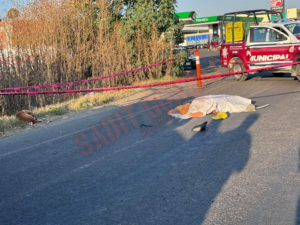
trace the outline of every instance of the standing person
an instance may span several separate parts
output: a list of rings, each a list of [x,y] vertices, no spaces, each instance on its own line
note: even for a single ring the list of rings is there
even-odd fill
[[[218,41],[216,39],[214,42],[215,49],[217,47],[218,43]]]
[[[209,51],[210,49],[210,42],[208,40],[207,47]]]

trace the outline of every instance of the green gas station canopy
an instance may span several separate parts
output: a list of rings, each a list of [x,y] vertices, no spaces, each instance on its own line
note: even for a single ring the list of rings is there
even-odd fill
[[[210,22],[223,21],[223,16],[212,16],[210,17],[206,17],[196,18],[194,21],[194,23],[203,23]],[[247,21],[247,17],[236,17],[236,21]],[[224,20],[225,21],[233,21],[234,17],[232,16],[226,16]],[[253,17],[249,17],[248,21],[250,22],[254,22],[255,21]],[[263,19],[264,18],[262,18],[257,18],[260,23]]]
[[[223,16],[212,16],[208,17],[202,17],[194,19],[194,23],[201,23],[212,22],[223,21]],[[195,13],[194,11],[191,11],[187,12],[180,12],[176,13],[176,15],[178,18],[179,19],[185,19],[194,18],[192,17],[196,14]],[[237,16],[236,19],[236,21],[246,21],[247,19],[247,17]],[[233,21],[234,17],[232,16],[226,16],[224,20],[227,21]],[[249,17],[248,21],[250,22],[254,22],[255,21],[253,17]],[[260,22],[264,19],[262,18],[258,18],[258,21]]]
[[[182,12],[176,13],[176,15],[178,18],[179,19],[185,19],[192,18],[192,16],[194,12],[195,11],[191,11],[189,12]]]

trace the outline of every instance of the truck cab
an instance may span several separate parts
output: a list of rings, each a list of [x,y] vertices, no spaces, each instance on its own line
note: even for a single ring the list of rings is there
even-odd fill
[[[251,70],[257,72],[267,67],[300,61],[300,21],[290,20],[284,20],[281,14],[275,11],[267,10],[252,10],[250,11],[246,11],[230,13],[224,15],[234,15],[230,18],[236,18],[237,15],[246,14],[245,21],[239,24],[233,20],[229,22],[229,25],[223,21],[223,26],[225,29],[225,38],[223,38],[223,43],[221,44],[220,55],[223,67],[227,67],[232,72]],[[292,76],[296,76],[300,81],[300,67],[299,63],[294,65],[281,67],[270,70],[271,73],[278,76],[282,75],[286,73],[291,73]],[[233,76],[237,81],[247,80],[248,73],[243,73]],[[259,16],[265,14],[269,17],[269,22],[259,24],[258,20]],[[278,19],[271,22],[270,17],[277,15]]]

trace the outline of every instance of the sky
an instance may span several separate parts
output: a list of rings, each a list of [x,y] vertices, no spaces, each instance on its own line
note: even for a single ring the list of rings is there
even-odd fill
[[[245,10],[256,9],[270,9],[270,0],[177,0],[177,12],[192,11],[196,11],[198,17],[215,16],[224,14],[225,12],[229,12]],[[0,18],[4,17],[9,9],[15,5],[14,2],[18,1],[23,3],[31,0],[0,0]],[[286,8],[300,8],[300,0],[285,0]]]
[[[5,15],[5,10],[8,11],[8,10],[11,6],[12,5],[10,0],[0,0],[0,18],[4,17],[2,16]]]
[[[201,17],[214,16],[222,15],[225,13],[237,11],[256,9],[270,9],[270,0],[177,0],[177,12],[194,11],[197,13],[197,17]],[[300,9],[300,0],[285,0],[285,4],[286,8],[296,8]]]
[[[7,12],[10,8],[15,7],[17,8],[18,5],[23,5],[31,1],[32,0],[0,0],[0,18],[1,18],[5,17]]]

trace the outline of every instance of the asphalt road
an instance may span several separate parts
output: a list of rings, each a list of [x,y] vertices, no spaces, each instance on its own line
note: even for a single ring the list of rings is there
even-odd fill
[[[143,97],[117,103],[106,107],[77,114],[71,118],[55,122],[11,137],[0,139],[0,225],[46,224],[51,225],[86,225],[151,224],[155,225],[244,224],[300,224],[300,160],[300,83],[291,77],[275,78],[267,74],[256,74],[244,82],[236,82],[229,78],[209,85],[203,89],[197,89],[194,83],[151,89]],[[168,110],[195,97],[210,94],[233,94],[252,99],[257,105],[270,104],[269,107],[252,112],[231,114],[226,120],[213,121],[210,116],[181,121],[166,116]],[[218,66],[216,52],[208,52],[201,50],[202,69],[206,72],[215,73]],[[207,128],[204,132],[196,133],[191,132],[192,127],[208,120]]]

